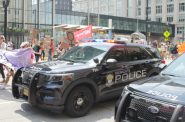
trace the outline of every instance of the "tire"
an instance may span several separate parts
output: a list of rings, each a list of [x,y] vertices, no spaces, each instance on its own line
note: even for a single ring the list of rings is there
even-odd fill
[[[74,117],[80,117],[86,115],[90,110],[94,103],[94,97],[91,91],[88,87],[84,86],[81,86],[74,88],[69,95],[66,101],[66,103],[65,110],[68,115]]]

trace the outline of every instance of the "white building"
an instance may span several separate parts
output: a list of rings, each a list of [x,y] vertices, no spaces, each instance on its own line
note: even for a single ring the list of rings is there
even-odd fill
[[[147,0],[73,0],[73,10],[77,11],[86,12],[96,13],[108,15],[109,15],[132,18],[137,18],[141,19],[146,20],[146,14]],[[148,0],[148,19],[152,21],[157,21],[162,22],[167,24],[170,23],[175,24],[175,33],[176,39],[182,38],[183,34],[185,30],[185,0]]]

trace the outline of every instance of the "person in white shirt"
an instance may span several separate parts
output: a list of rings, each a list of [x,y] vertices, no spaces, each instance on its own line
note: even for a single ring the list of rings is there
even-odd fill
[[[0,35],[0,50],[6,50],[6,43],[3,41],[5,41],[5,37],[2,35]],[[5,82],[5,75],[3,67],[3,64],[0,64],[0,72],[2,76],[3,79],[4,80],[0,82]]]

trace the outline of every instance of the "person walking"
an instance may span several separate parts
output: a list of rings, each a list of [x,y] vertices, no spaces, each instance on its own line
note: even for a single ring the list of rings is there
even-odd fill
[[[0,35],[0,49],[2,50],[6,50],[7,46],[5,42],[5,37],[2,35]],[[5,81],[5,75],[4,71],[3,64],[0,63],[0,72],[2,76],[3,80],[0,82],[4,83]]]
[[[51,39],[51,40],[48,52],[48,61],[52,61],[54,54],[54,39]]]
[[[39,61],[41,54],[41,49],[40,44],[35,44],[33,47],[34,52],[36,61],[37,63]]]
[[[45,57],[45,46],[44,42],[42,42],[40,43],[41,53],[41,60],[44,61]]]

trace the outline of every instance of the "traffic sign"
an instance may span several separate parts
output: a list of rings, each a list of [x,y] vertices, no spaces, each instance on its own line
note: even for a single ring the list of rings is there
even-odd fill
[[[163,34],[165,38],[167,38],[172,34],[168,31],[165,31]]]

